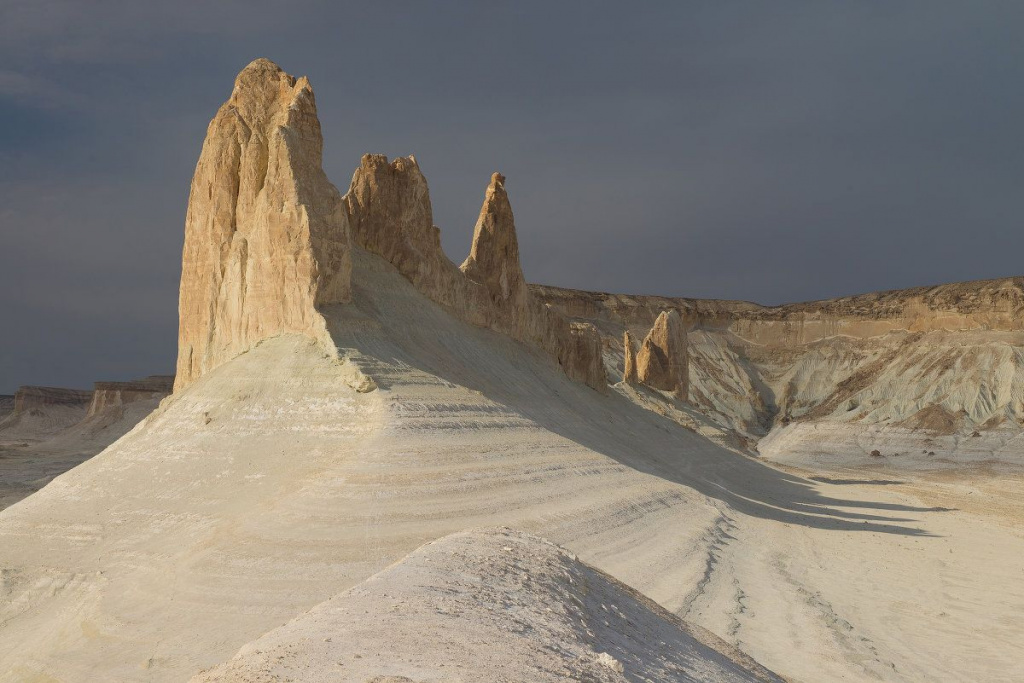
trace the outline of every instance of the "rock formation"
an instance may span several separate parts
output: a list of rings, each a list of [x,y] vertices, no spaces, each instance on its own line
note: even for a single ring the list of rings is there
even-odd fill
[[[137,380],[119,382],[115,381],[103,381],[95,383],[91,401],[88,408],[87,417],[93,417],[109,409],[121,407],[127,404],[157,398],[161,398],[170,394],[173,388],[174,376],[154,375]]]
[[[679,398],[685,400],[688,395],[688,355],[686,333],[679,313],[674,310],[661,312],[653,327],[644,340],[637,356],[637,373],[639,381],[654,388],[672,392]]]
[[[484,286],[493,301],[501,305],[510,305],[521,308],[527,306],[528,290],[521,268],[518,245],[511,206],[504,185],[505,177],[494,172],[486,192],[485,199],[476,224],[470,254],[460,268],[468,278]]]
[[[629,384],[637,384],[639,380],[638,375],[637,362],[635,346],[632,336],[629,330],[625,330],[623,334],[624,364],[623,381]]]
[[[322,172],[322,139],[312,90],[306,78],[296,79],[262,58],[248,65],[238,76],[233,93],[211,122],[192,184],[187,219],[179,309],[180,323],[176,389],[183,388],[207,371],[253,347],[258,341],[284,333],[303,333],[319,341],[331,353],[337,352],[319,307],[350,300],[352,242],[386,259],[423,293],[465,321],[501,332],[552,355],[569,376],[606,390],[599,336],[584,326],[572,326],[565,318],[531,297],[521,270],[513,218],[502,175],[493,175],[478,222],[470,256],[461,272],[442,252],[438,228],[434,226],[427,184],[413,156],[390,161],[382,155],[364,155],[343,198]]]
[[[531,296],[521,270],[513,215],[501,174],[493,174],[478,218],[470,254],[460,270],[442,251],[439,228],[434,226],[428,186],[413,156],[389,161],[383,155],[364,155],[344,199],[354,243],[390,261],[417,289],[457,317],[469,323],[496,330],[553,356],[568,376],[604,392],[607,386],[599,335],[590,326],[573,326],[567,319]]]
[[[0,420],[0,443],[20,441],[32,442],[48,438],[80,421],[86,416],[93,392],[73,389],[35,386],[22,386],[15,392],[12,408],[9,413]]]
[[[52,406],[56,406],[82,408],[88,405],[92,396],[92,391],[52,387],[30,386],[22,386],[15,392],[13,413],[26,413]]]
[[[350,293],[350,238],[342,199],[322,170],[322,138],[312,89],[305,78],[295,79],[268,60],[258,58],[238,74],[232,94],[210,123],[193,179],[187,213],[179,307],[179,348],[176,388],[182,388],[216,366],[245,351],[264,338],[285,332],[305,333],[329,344],[318,305],[348,301]]]
[[[689,399],[715,422],[758,440],[772,430],[797,423],[821,426],[807,442],[820,450],[824,433],[842,433],[849,444],[858,441],[850,433],[833,430],[826,423],[851,424],[863,431],[880,426],[952,438],[958,434],[1004,430],[1004,437],[1024,424],[1024,278],[1016,277],[874,293],[829,300],[766,307],[748,302],[624,295],[530,286],[531,294],[569,317],[596,322],[610,343],[625,330],[652,324],[661,311],[677,310],[688,326]]]

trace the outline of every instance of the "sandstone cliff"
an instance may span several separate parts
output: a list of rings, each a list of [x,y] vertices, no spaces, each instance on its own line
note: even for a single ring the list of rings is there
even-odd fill
[[[1024,422],[1024,278],[1007,278],[876,293],[831,300],[767,307],[747,302],[607,294],[531,285],[531,293],[574,320],[595,322],[606,336],[605,342],[617,355],[623,330],[641,333],[652,325],[661,311],[676,310],[689,329],[689,396],[694,405],[721,424],[756,438],[791,422],[839,422],[864,426],[883,425],[940,434],[972,434],[975,430],[1020,429]]]
[[[304,333],[330,344],[317,305],[347,301],[350,294],[350,241],[342,197],[322,172],[322,138],[312,89],[305,78],[295,79],[268,60],[258,58],[238,74],[232,94],[210,124],[193,180],[187,213],[179,307],[179,348],[176,387],[182,388],[221,363],[245,351],[264,338],[285,332]]]

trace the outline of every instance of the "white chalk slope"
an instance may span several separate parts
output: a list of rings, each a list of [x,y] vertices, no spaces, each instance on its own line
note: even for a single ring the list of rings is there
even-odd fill
[[[389,680],[424,682],[449,680],[550,682],[570,680],[603,681],[670,681],[715,683],[781,680],[703,629],[690,627],[639,593],[579,561],[575,555],[537,537],[506,529],[456,533],[421,547],[401,561],[247,645],[227,663],[193,679],[193,683],[251,683],[264,680],[294,680],[307,682]]]

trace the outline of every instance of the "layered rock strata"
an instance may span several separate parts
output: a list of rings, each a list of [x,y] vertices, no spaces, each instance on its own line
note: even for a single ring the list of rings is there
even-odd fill
[[[346,214],[340,195],[322,171],[322,138],[312,89],[306,78],[294,78],[266,59],[257,59],[238,75],[232,95],[211,121],[192,183],[187,213],[179,307],[180,322],[176,388],[187,386],[202,374],[245,351],[263,339],[285,332],[303,333],[330,344],[318,305],[348,301],[350,294],[350,242]]]
[[[87,417],[93,417],[111,408],[121,407],[127,404],[157,398],[161,398],[170,394],[173,388],[174,376],[153,375],[137,380],[121,382],[111,381],[95,382],[88,410]]]
[[[30,386],[22,386],[15,392],[13,413],[26,413],[51,406],[74,407],[86,407],[92,399],[92,391],[52,387]]]
[[[605,344],[617,353],[624,330],[636,333],[650,327],[662,310],[676,310],[688,328],[690,398],[694,405],[718,422],[754,438],[793,422],[841,422],[866,426],[881,425],[948,435],[969,435],[978,430],[1017,430],[1024,426],[1024,278],[1017,277],[868,294],[832,300],[767,307],[746,302],[606,294],[531,285],[531,293],[572,319],[595,323],[605,336]]]

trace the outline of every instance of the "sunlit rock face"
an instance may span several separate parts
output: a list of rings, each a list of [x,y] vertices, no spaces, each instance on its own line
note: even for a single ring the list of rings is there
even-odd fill
[[[364,155],[344,199],[355,244],[381,256],[394,265],[417,289],[464,321],[508,335],[552,356],[570,377],[605,392],[607,385],[599,335],[591,326],[574,324],[531,295],[521,268],[514,218],[502,174],[492,174],[474,231],[470,254],[459,269],[449,260],[442,250],[439,229],[434,225],[428,185],[414,156],[389,160],[384,155]]]
[[[688,358],[686,333],[679,312],[673,310],[660,313],[652,329],[645,338],[637,355],[637,373],[639,381],[651,387],[674,393],[678,397],[685,400],[688,395]]]
[[[312,88],[305,78],[294,79],[269,60],[257,59],[238,74],[232,94],[212,120],[193,179],[187,213],[179,307],[179,351],[175,388],[183,388],[206,372],[245,351],[263,339],[285,332],[303,333],[326,342],[326,328],[316,306],[347,301],[351,293],[350,237],[342,198],[322,170],[322,138]]]

